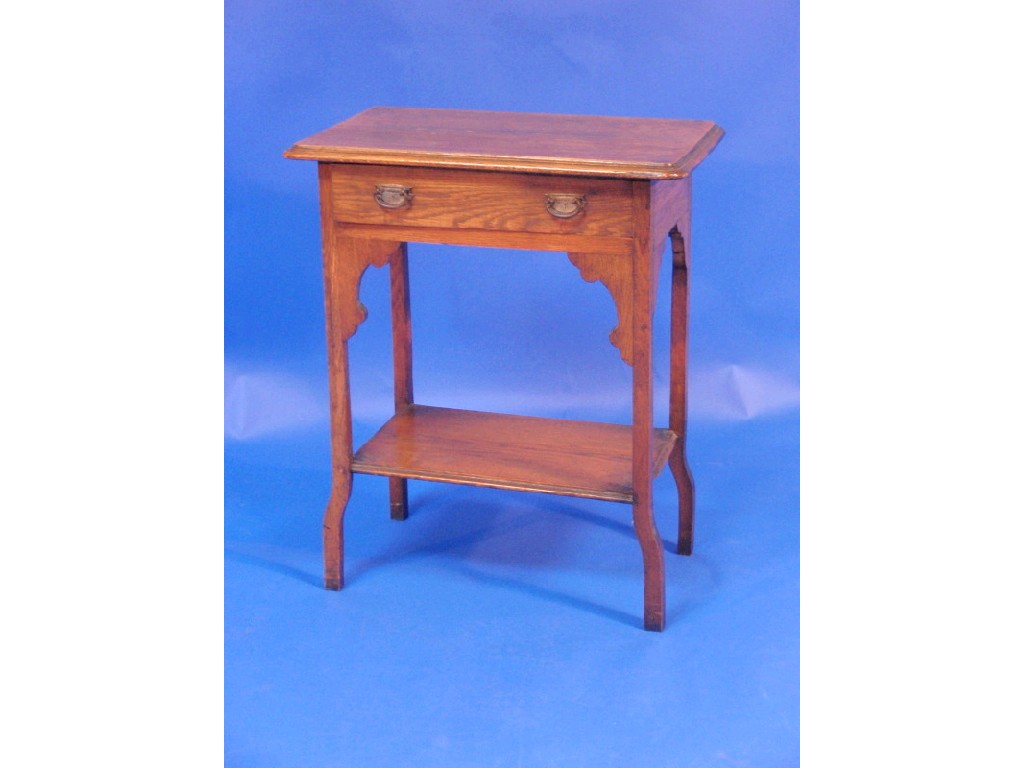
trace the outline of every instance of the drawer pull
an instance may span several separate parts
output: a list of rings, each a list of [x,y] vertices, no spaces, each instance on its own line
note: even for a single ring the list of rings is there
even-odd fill
[[[376,201],[381,207],[389,209],[397,209],[405,207],[411,204],[412,200],[412,188],[396,184],[377,184],[374,196]]]
[[[566,219],[574,217],[582,211],[586,203],[586,195],[562,194],[548,194],[545,196],[547,210],[554,217]]]

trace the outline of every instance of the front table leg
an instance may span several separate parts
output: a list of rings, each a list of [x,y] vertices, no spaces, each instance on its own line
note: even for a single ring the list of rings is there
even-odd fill
[[[641,547],[644,570],[644,626],[645,630],[662,631],[665,625],[665,579],[662,543],[653,515],[653,484],[652,469],[654,429],[653,422],[653,403],[652,326],[655,283],[654,260],[645,237],[636,244],[633,256],[633,455],[632,477],[634,497],[633,508],[633,525]]]
[[[345,511],[352,489],[352,464],[353,449],[348,350],[348,341],[368,315],[359,298],[359,286],[364,273],[370,265],[381,267],[395,259],[398,251],[405,252],[400,243],[347,237],[335,224],[332,208],[331,165],[321,162],[319,169],[321,216],[323,251],[330,408],[332,468],[332,490],[323,521],[325,588],[339,590],[344,584],[343,524]]]
[[[332,488],[323,523],[323,544],[325,579],[325,589],[340,590],[344,582],[344,538],[343,519],[352,488],[351,458],[352,454],[352,434],[348,366],[347,341],[342,342],[336,346],[329,341],[329,372],[331,411],[332,473]],[[332,336],[329,323],[328,339]]]

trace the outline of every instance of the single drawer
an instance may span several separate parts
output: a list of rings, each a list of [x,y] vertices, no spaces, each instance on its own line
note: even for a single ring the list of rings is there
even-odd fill
[[[334,220],[343,223],[623,237],[633,235],[631,183],[625,180],[373,165],[337,164],[332,167],[331,189]]]

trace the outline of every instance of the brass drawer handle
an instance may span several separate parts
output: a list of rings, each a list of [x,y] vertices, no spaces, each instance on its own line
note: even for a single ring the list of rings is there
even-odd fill
[[[381,207],[389,209],[397,209],[405,207],[411,204],[412,200],[412,188],[397,184],[377,184],[374,196],[376,201]]]
[[[554,217],[566,219],[574,217],[582,211],[586,204],[586,195],[564,194],[547,194],[545,197],[547,210]]]

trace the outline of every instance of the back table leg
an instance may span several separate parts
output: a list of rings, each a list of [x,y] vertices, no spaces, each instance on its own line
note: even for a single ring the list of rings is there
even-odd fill
[[[394,397],[396,414],[413,402],[412,353],[407,247],[403,242],[390,258],[390,273],[394,374]],[[389,481],[390,515],[393,520],[405,520],[408,515],[407,482],[405,478],[391,477]]]
[[[669,458],[668,463],[677,485],[679,500],[679,527],[677,553],[685,555],[692,555],[694,510],[694,484],[685,454],[687,417],[687,341],[689,238],[689,209],[683,221],[670,232],[673,259],[671,301],[670,404],[669,415],[669,427],[678,435],[678,439]]]

